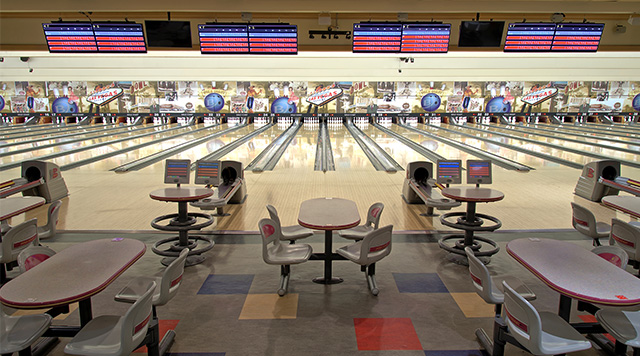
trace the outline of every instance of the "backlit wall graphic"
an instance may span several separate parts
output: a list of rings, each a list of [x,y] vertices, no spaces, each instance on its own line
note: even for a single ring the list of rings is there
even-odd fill
[[[566,81],[562,82],[534,81],[480,81],[383,82],[363,81],[359,82],[241,81],[59,81],[52,82],[32,81],[7,82],[0,80],[0,102],[5,103],[0,112],[7,113],[51,112],[62,113],[78,113],[89,112],[90,106],[89,98],[95,93],[102,92],[111,88],[121,89],[123,94],[100,108],[102,113],[266,113],[280,111],[304,113],[308,111],[310,103],[307,99],[328,88],[340,88],[343,94],[335,100],[318,108],[320,113],[359,113],[488,112],[520,112],[533,93],[558,92],[551,97],[532,106],[532,112],[631,112],[639,109],[634,103],[640,93],[640,81]]]

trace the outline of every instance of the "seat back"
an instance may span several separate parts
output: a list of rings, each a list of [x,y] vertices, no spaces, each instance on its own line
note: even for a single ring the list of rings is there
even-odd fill
[[[597,238],[596,221],[595,217],[591,211],[584,207],[573,202],[571,202],[572,210],[572,225],[576,230],[585,235],[593,238]]]
[[[527,301],[510,287],[505,280],[503,281],[504,293],[504,308],[506,319],[510,334],[512,334],[518,342],[533,354],[538,355],[545,354],[541,349],[541,345],[542,339],[541,335],[542,329],[541,319],[536,309]]]
[[[189,249],[185,248],[180,253],[178,257],[164,270],[161,280],[160,291],[158,299],[154,304],[157,306],[165,305],[170,300],[177,294],[178,289],[181,284],[186,260],[189,253]]]
[[[31,246],[21,251],[18,255],[17,260],[19,267],[20,271],[23,273],[39,264],[50,257],[53,256],[56,252],[48,247],[44,246]]]
[[[269,213],[271,221],[272,219],[274,223],[281,227],[281,223],[276,209],[274,206],[267,204],[266,207]]]
[[[387,226],[374,230],[365,235],[362,241],[360,241],[361,245],[360,256],[358,263],[361,265],[367,266],[380,260],[390,254],[392,246],[392,233],[393,225],[387,225]]]
[[[259,221],[259,229],[262,237],[263,253],[263,259],[266,263],[271,264],[276,264],[273,258],[280,249],[280,240],[282,237],[282,233],[279,225],[273,220],[268,218],[264,218]]]
[[[58,200],[49,205],[48,212],[48,217],[47,224],[40,228],[39,235],[40,239],[44,238],[48,238],[54,236],[56,232],[56,225],[57,227],[59,213],[62,202]]]
[[[493,284],[488,268],[476,257],[471,247],[465,247],[465,252],[468,260],[469,268],[469,272],[474,286],[478,295],[486,302],[492,304],[502,304],[504,300],[502,293],[497,293],[497,289]]]
[[[617,246],[597,246],[590,251],[594,253],[620,268],[625,269],[628,262],[628,256],[626,252],[621,248]]]
[[[21,223],[15,226],[6,233],[2,238],[2,256],[0,256],[0,263],[9,263],[17,260],[19,253],[30,246],[35,246],[39,245],[39,242],[37,228],[37,220],[34,218]]]
[[[156,286],[156,282],[149,280],[146,288],[146,292],[133,304],[122,318],[120,337],[122,355],[127,355],[131,353],[140,346],[146,335],[152,315],[152,299]]]
[[[372,204],[368,211],[367,215],[367,219],[365,225],[371,226],[375,229],[378,229],[379,222],[381,214],[384,208],[384,204],[380,202]]]
[[[612,220],[611,231],[609,239],[609,245],[616,245],[623,249],[631,260],[638,261],[640,258],[640,229],[626,222],[619,219],[613,218]]]

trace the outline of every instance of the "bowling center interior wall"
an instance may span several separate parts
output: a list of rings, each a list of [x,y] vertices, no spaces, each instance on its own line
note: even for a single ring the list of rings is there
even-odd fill
[[[341,52],[303,52],[293,56],[205,56],[191,51],[157,51],[136,55],[78,54],[52,54],[40,51],[24,52],[0,51],[0,92],[6,104],[2,112],[13,112],[11,101],[31,96],[41,104],[38,111],[52,111],[53,101],[60,96],[76,96],[77,110],[88,113],[88,105],[82,98],[104,87],[123,85],[126,102],[119,98],[100,112],[147,112],[156,104],[161,112],[223,112],[273,112],[275,99],[287,97],[286,104],[297,103],[297,113],[306,111],[306,97],[323,88],[334,86],[342,88],[346,97],[332,102],[324,108],[324,112],[408,112],[441,111],[454,112],[464,109],[470,111],[484,111],[492,98],[503,97],[505,104],[510,101],[510,111],[518,110],[518,97],[546,87],[558,88],[558,97],[534,111],[634,111],[633,99],[640,93],[640,54],[635,52],[609,52],[570,54],[552,53],[452,52],[446,54],[410,56],[414,61],[405,61],[406,55],[357,54]],[[221,95],[225,102],[220,109],[205,104],[205,96],[212,93]],[[64,91],[68,82],[83,83],[83,92],[70,94]],[[250,104],[257,106],[246,108],[248,96],[254,97]],[[435,100],[423,100],[430,93],[436,96]],[[27,105],[33,113],[34,102]],[[50,106],[44,110],[45,99]]]

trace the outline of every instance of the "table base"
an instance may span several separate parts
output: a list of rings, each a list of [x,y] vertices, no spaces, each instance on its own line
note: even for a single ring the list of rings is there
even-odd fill
[[[338,277],[332,277],[327,279],[324,277],[317,277],[312,280],[314,283],[330,285],[331,284],[338,284],[343,282],[343,279]]]
[[[181,244],[180,236],[175,236],[157,241],[152,247],[153,252],[159,255],[167,257],[162,260],[162,264],[166,266],[179,256],[180,252],[185,248],[191,249],[184,266],[190,266],[202,263],[205,259],[205,257],[199,255],[213,248],[214,244],[213,238],[205,236],[193,235],[189,235],[187,244],[185,245]],[[169,248],[165,250],[161,250],[160,245],[170,244]],[[204,246],[198,248],[198,240],[204,241]]]
[[[441,248],[449,252],[449,258],[451,261],[459,264],[468,265],[466,254],[464,250],[465,246],[470,246],[473,251],[475,256],[479,258],[484,264],[488,264],[490,261],[490,256],[496,254],[499,250],[497,243],[490,239],[480,236],[473,236],[473,240],[470,245],[465,245],[465,235],[448,235],[441,238],[438,243]],[[482,246],[481,242],[492,247],[489,250],[481,251]],[[457,239],[453,245],[447,244],[447,240]]]

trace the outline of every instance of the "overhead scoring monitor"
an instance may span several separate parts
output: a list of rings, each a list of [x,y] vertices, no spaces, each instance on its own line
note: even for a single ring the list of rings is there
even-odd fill
[[[249,46],[249,53],[256,54],[297,54],[297,25],[283,24],[277,24],[250,24],[247,26],[248,30]]]
[[[504,48],[504,52],[529,52],[550,51],[554,37],[556,25],[555,23],[510,23],[508,27]]]
[[[556,25],[556,28],[551,51],[574,52],[596,52],[598,48],[604,28],[604,24],[599,24],[581,23],[577,24],[571,23],[561,23]]]
[[[44,23],[42,24],[49,52],[54,53],[69,53],[76,52],[80,53],[87,52],[96,52],[97,48],[96,41],[91,23],[74,22],[70,23]]]
[[[492,184],[492,175],[491,160],[467,160],[467,184]]]
[[[176,184],[188,184],[190,177],[190,168],[191,160],[169,159],[165,161],[165,168],[164,183],[169,184],[173,183]]]
[[[461,160],[437,160],[437,175],[436,182],[442,184],[462,184],[462,169]]]
[[[201,53],[204,54],[244,54],[249,53],[249,42],[247,25],[243,24],[229,24],[208,24],[198,25],[198,29]]]
[[[111,22],[99,23],[94,22],[92,25],[97,45],[98,52],[127,53],[146,53],[147,51],[143,29],[141,24],[125,22],[126,23],[115,23]]]
[[[196,162],[195,184],[202,184],[206,185],[219,186],[220,166],[221,162],[217,160],[210,161],[206,160],[200,160]]]
[[[451,29],[451,24],[421,23],[408,24],[402,24],[401,52],[409,52],[413,53],[428,52],[436,52],[447,53]]]
[[[377,52],[382,53],[395,52],[399,52],[401,48],[402,36],[402,24],[398,23],[354,23],[353,32],[353,52],[361,52],[368,53]]]

